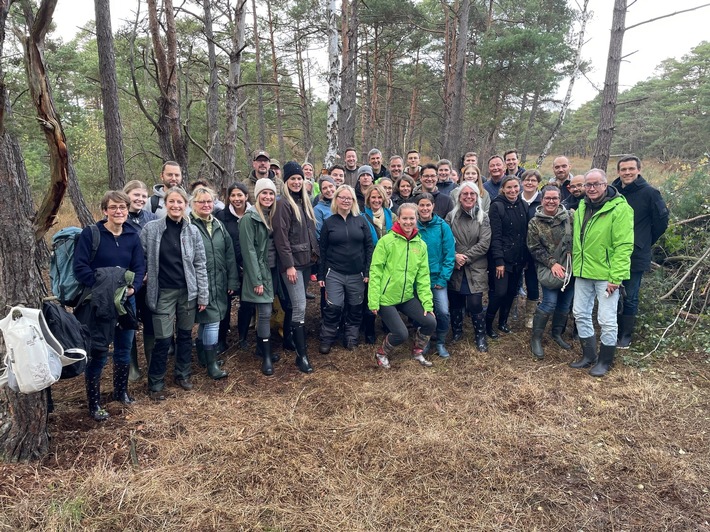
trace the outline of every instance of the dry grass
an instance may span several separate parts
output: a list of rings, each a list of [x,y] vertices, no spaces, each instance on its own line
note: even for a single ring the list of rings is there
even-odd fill
[[[213,383],[196,367],[196,389],[189,394],[170,386],[171,397],[161,404],[148,401],[143,384],[133,387],[140,402],[130,409],[109,402],[110,420],[100,425],[87,418],[81,379],[55,385],[56,413],[51,416],[52,454],[39,465],[0,465],[0,527],[12,530],[142,530],[147,529],[232,530],[709,530],[708,357],[672,358],[645,372],[618,365],[603,381],[566,366],[572,355],[546,344],[548,357],[536,364],[527,353],[526,332],[518,326],[515,334],[495,343],[489,354],[478,354],[467,341],[453,347],[450,361],[437,360],[429,371],[412,362],[400,347],[389,372],[376,368],[371,349],[311,356],[316,372],[308,377],[297,371],[288,355],[278,364],[274,378],[263,377],[251,353],[231,351],[226,360],[230,378]]]

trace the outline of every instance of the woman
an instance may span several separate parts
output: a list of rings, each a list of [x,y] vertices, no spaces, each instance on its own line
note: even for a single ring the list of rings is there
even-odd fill
[[[472,318],[475,334],[476,346],[479,352],[487,352],[488,348],[486,339],[482,300],[484,291],[487,287],[487,255],[491,239],[491,229],[488,216],[482,208],[478,188],[473,181],[464,181],[460,187],[456,205],[446,220],[451,227],[455,242],[455,267],[448,285],[450,290],[452,331],[454,340],[461,339],[463,334],[463,317],[465,309]]]
[[[344,331],[346,349],[351,350],[356,346],[362,317],[362,305],[369,276],[369,267],[374,247],[368,222],[360,215],[355,198],[355,191],[347,185],[342,185],[337,190],[331,207],[333,215],[325,221],[320,236],[320,252],[319,285],[326,290],[326,305],[322,318],[320,345],[320,353],[325,354],[329,353],[337,338],[339,325],[344,312],[346,312]]]
[[[244,274],[242,285],[242,301],[254,306],[257,314],[257,342],[256,355],[262,359],[261,372],[267,376],[273,375],[273,363],[280,359],[272,353],[270,323],[275,286],[278,276],[272,226],[276,196],[276,187],[270,179],[262,178],[257,181],[255,187],[256,203],[248,209],[239,226],[240,240],[242,251]]]
[[[417,206],[407,202],[400,207],[398,221],[394,223],[392,231],[383,236],[375,248],[370,267],[370,276],[368,290],[368,307],[375,315],[379,314],[390,331],[376,353],[377,364],[384,369],[390,369],[389,358],[395,347],[405,342],[408,337],[407,329],[398,312],[403,313],[420,326],[415,334],[412,358],[427,368],[433,363],[424,358],[423,351],[436,327],[430,283],[427,246],[418,234],[416,226]]]
[[[274,239],[281,276],[288,294],[291,306],[291,324],[284,323],[284,328],[290,327],[296,350],[296,364],[302,372],[310,374],[313,370],[308,360],[305,327],[306,292],[304,282],[304,275],[308,275],[310,267],[318,256],[317,241],[315,233],[315,216],[304,186],[304,171],[296,161],[290,161],[284,165],[283,172],[285,183],[282,194],[277,201],[273,221]]]
[[[366,190],[364,200],[365,207],[363,215],[369,224],[373,246],[376,246],[379,239],[387,233],[392,227],[397,218],[389,208],[384,207],[384,203],[386,194],[380,185],[372,185]],[[374,344],[376,341],[375,327],[376,315],[370,312],[367,308],[363,308],[363,317],[362,324],[365,336],[365,340],[367,344]],[[368,302],[364,302],[363,305],[365,307]]]
[[[542,284],[542,301],[536,310],[533,319],[531,349],[534,356],[539,359],[543,359],[542,337],[549,318],[552,316],[551,336],[556,343],[565,350],[571,349],[570,345],[562,339],[562,336],[573,301],[574,291],[573,279],[570,280],[571,271],[572,233],[572,218],[567,210],[562,206],[559,188],[553,185],[547,185],[542,190],[542,205],[537,208],[536,215],[529,223],[527,239],[528,248],[537,269],[549,269],[554,277],[561,280],[561,288],[549,288]]]
[[[527,170],[521,175],[522,189],[521,198],[527,207],[528,223],[535,217],[536,211],[541,204],[541,195],[539,191],[540,183],[542,179],[540,172],[536,170]],[[537,307],[540,295],[539,290],[539,285],[535,265],[533,259],[529,257],[527,265],[525,269],[524,276],[526,291],[526,327],[532,328],[533,324],[533,315]]]
[[[438,355],[442,358],[449,358],[450,354],[446,348],[445,343],[450,323],[449,302],[447,291],[447,284],[453,271],[455,260],[455,246],[453,234],[450,228],[441,217],[434,213],[434,198],[431,194],[424,192],[417,197],[418,219],[417,227],[420,236],[427,245],[430,275],[430,285],[433,298],[434,311],[437,323],[436,334],[436,346]]]
[[[393,180],[389,177],[383,177],[377,180],[377,184],[384,190],[385,194],[385,200],[384,205],[391,210],[393,206],[392,198],[393,192]]]
[[[328,176],[323,176],[320,180],[320,194],[318,202],[314,207],[316,230],[316,234],[317,238],[320,238],[321,229],[326,219],[330,217],[332,213],[332,202],[336,189],[334,180]]]
[[[147,222],[157,219],[157,215],[144,208],[147,202],[149,194],[147,186],[139,180],[133,180],[124,185],[123,192],[128,196],[130,201],[127,222],[140,232]],[[152,325],[152,317],[145,303],[145,283],[140,290],[135,293],[135,300],[138,317],[143,325],[143,339],[144,353],[148,366],[154,343],[154,337]],[[138,363],[136,335],[134,335],[130,358],[129,381],[134,383],[140,379],[140,371]]]
[[[200,364],[205,367],[210,378],[217,380],[229,375],[217,366],[219,327],[227,312],[230,297],[238,292],[240,287],[237,265],[231,236],[222,223],[212,215],[216,195],[210,188],[199,186],[194,189],[190,200],[191,212],[191,222],[200,232],[204,244],[210,297],[208,306],[196,315],[196,321],[199,325],[197,333],[196,347]]]
[[[520,198],[520,186],[516,176],[506,176],[502,179],[499,195],[492,200],[489,215],[491,227],[491,242],[489,250],[489,303],[486,314],[486,332],[493,340],[500,336],[492,329],[495,316],[499,311],[498,330],[507,333],[512,332],[508,325],[508,317],[519,286],[522,274],[528,258],[526,243],[527,235],[527,208]]]
[[[228,188],[228,204],[226,208],[216,213],[215,217],[224,225],[232,240],[235,259],[238,268],[240,284],[242,280],[242,256],[239,235],[239,224],[250,205],[248,201],[248,187],[240,182],[234,182]],[[247,349],[247,337],[249,325],[254,312],[254,307],[242,299],[239,306],[237,321],[237,328],[239,339],[239,348]],[[235,296],[230,296],[227,301],[227,312],[220,323],[218,345],[218,353],[225,351],[227,347],[227,336],[230,326],[232,301]]]
[[[320,191],[318,185],[315,181],[314,176],[314,166],[308,162],[304,162],[302,167],[304,174],[304,187],[308,195],[311,200],[319,195]]]
[[[106,363],[110,344],[114,346],[113,356],[114,368],[113,375],[114,399],[125,405],[130,405],[135,401],[128,393],[128,380],[131,348],[135,332],[132,328],[124,329],[116,325],[118,313],[114,298],[117,291],[122,292],[125,303],[135,309],[134,294],[141,287],[145,271],[145,261],[138,230],[126,222],[130,203],[128,196],[120,191],[109,191],[102,197],[101,206],[105,219],[96,224],[100,236],[98,249],[92,254],[93,232],[97,229],[87,226],[80,235],[75,249],[73,266],[76,279],[87,287],[89,294],[85,294],[75,312],[77,319],[89,327],[91,334],[91,351],[85,372],[87,400],[90,416],[96,421],[103,421],[109,417],[108,412],[100,406],[100,385],[102,369]]]
[[[153,324],[156,340],[149,367],[148,382],[150,397],[154,400],[165,400],[164,392],[167,357],[174,329],[177,329],[174,375],[176,384],[185,390],[192,390],[191,373],[192,332],[196,311],[203,312],[210,300],[204,243],[199,231],[185,214],[188,202],[187,194],[182,188],[172,187],[164,194],[166,217],[147,223],[140,236],[146,258],[148,275],[146,301],[147,305],[153,313]]]
[[[465,165],[461,170],[461,175],[462,177],[461,182],[469,181],[474,183],[480,192],[479,196],[480,206],[486,214],[489,212],[491,198],[490,196],[483,186],[483,181],[480,170],[477,165],[473,164]],[[452,198],[455,204],[456,203],[460,187],[452,192]]]
[[[392,203],[393,205],[391,209],[396,215],[400,206],[405,203],[411,202],[413,193],[415,188],[415,182],[410,176],[406,174],[396,180],[393,186]]]

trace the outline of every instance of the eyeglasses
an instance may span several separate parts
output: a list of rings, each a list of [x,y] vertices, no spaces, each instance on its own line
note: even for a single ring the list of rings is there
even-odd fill
[[[353,199],[349,197],[339,196],[338,195],[338,199],[341,201],[346,202],[353,202]]]
[[[586,183],[584,184],[584,188],[590,189],[593,188],[601,188],[607,185],[608,184],[603,182],[600,182],[596,183]]]
[[[558,198],[545,198],[541,201],[550,202],[558,202],[561,200]]]
[[[213,200],[197,200],[193,202],[200,205],[206,205],[215,203],[213,201]]]
[[[530,178],[523,180],[523,183],[528,182],[537,184],[538,183],[537,179],[531,178]]]
[[[128,207],[124,205],[119,205],[121,206],[110,206],[106,208],[107,211],[112,212],[116,212],[127,211]]]

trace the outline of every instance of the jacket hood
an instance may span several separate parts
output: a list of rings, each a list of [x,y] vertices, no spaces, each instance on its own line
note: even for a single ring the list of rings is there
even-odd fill
[[[589,197],[585,195],[584,200],[585,203],[595,208],[599,208],[612,199],[620,196],[619,192],[618,192],[614,186],[608,184],[605,196],[597,202],[592,202]]]
[[[551,216],[544,213],[543,210],[543,205],[536,206],[535,217],[540,219],[548,223],[556,220],[564,221],[569,218],[569,211],[561,205],[559,205],[555,214]]]
[[[441,217],[434,213],[432,219],[426,222],[422,222],[421,220],[417,220],[417,226],[433,227],[437,227],[444,223],[445,223],[443,219]]]
[[[397,221],[393,224],[392,229],[392,231],[401,236],[407,240],[410,241],[416,237],[418,233],[416,226],[413,230],[412,234],[408,237],[406,235],[399,223],[399,221]]]

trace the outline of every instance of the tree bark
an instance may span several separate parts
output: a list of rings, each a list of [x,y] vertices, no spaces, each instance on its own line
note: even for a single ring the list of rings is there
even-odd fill
[[[412,84],[412,93],[410,103],[410,110],[406,121],[406,125],[404,137],[404,150],[407,150],[411,148],[414,137],[414,127],[417,122],[417,107],[419,90],[418,92],[418,84],[420,60],[420,48],[417,48],[414,70],[414,81]]]
[[[266,149],[266,128],[264,112],[263,92],[261,66],[260,41],[257,21],[256,6],[256,0],[252,0],[253,29],[255,53],[254,62],[256,75],[257,89],[258,123],[259,127],[259,142],[260,149]]]
[[[337,21],[335,0],[329,0],[328,5],[328,20],[327,24],[328,32],[329,68],[328,77],[328,84],[329,88],[326,132],[327,138],[327,149],[324,161],[324,167],[329,168],[335,163],[338,151],[338,105],[340,98],[340,86],[339,79],[340,63],[339,59]]]
[[[283,123],[283,112],[281,99],[279,75],[279,64],[275,46],[276,39],[271,7],[271,2],[267,2],[267,12],[269,23],[270,41],[272,60],[272,73],[274,88],[273,86],[276,110],[276,117],[279,157],[279,160],[283,162],[286,158]]]
[[[299,92],[301,122],[303,133],[304,154],[310,153],[313,148],[313,143],[311,135],[311,128],[309,108],[310,99],[307,92],[305,78],[305,72],[303,64],[303,44],[302,39],[305,39],[301,31],[300,26],[296,26],[295,46]]]
[[[238,88],[241,71],[241,58],[245,43],[246,0],[238,0],[233,12],[230,11],[231,37],[231,48],[229,54],[229,71],[226,92],[226,100],[225,105],[226,113],[225,136],[223,148],[224,157],[225,179],[231,182],[236,180],[236,147],[238,135],[239,105],[239,98],[240,92]]]
[[[212,182],[218,191],[224,191],[229,183],[224,179],[224,175],[212,161],[216,161],[219,165],[223,164],[222,156],[219,121],[219,88],[218,69],[214,36],[211,0],[203,0],[204,22],[204,31],[206,40],[208,56],[209,80],[206,102],[207,142],[206,150],[208,154],[203,158],[200,168],[199,175],[203,176]]]
[[[358,34],[358,9],[360,0],[342,0],[342,57],[341,96],[339,106],[338,130],[339,152],[343,155],[346,149],[355,145],[356,113],[357,72]]]
[[[96,38],[98,49],[102,99],[109,181],[108,185],[111,190],[121,190],[125,183],[125,173],[121,116],[120,118],[118,92],[116,74],[114,45],[111,24],[109,0],[94,0],[96,23]]]

